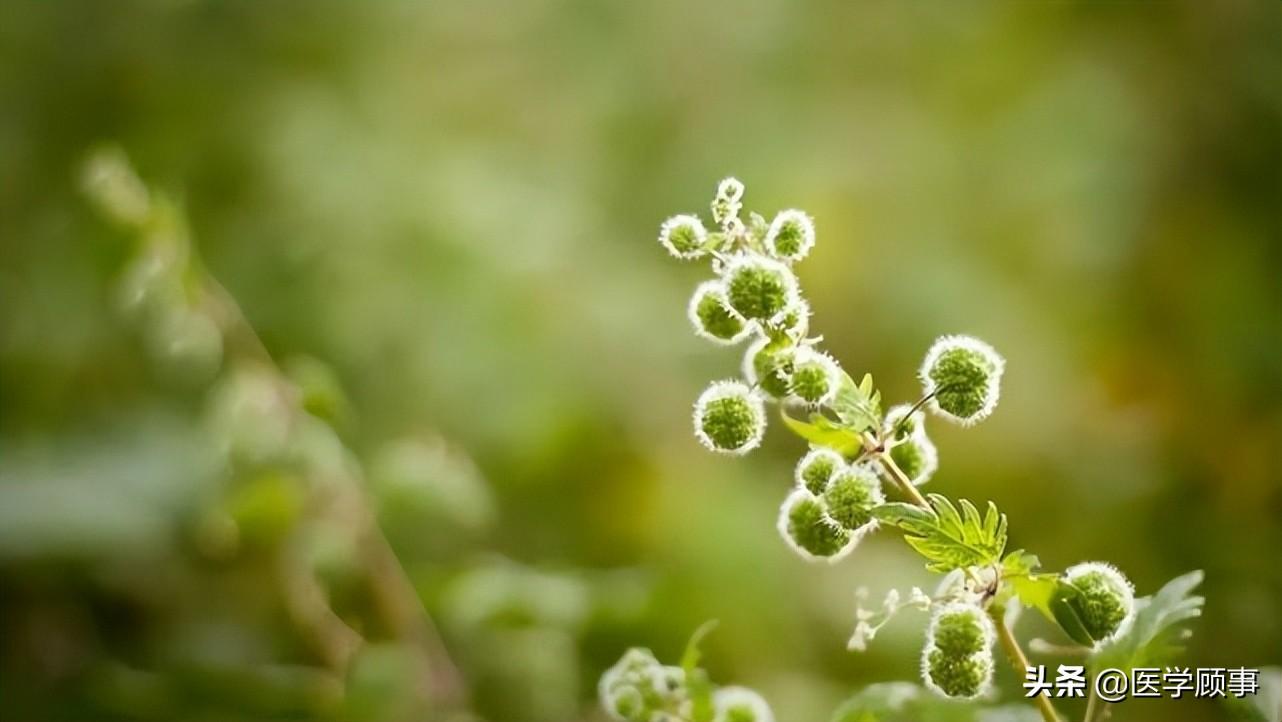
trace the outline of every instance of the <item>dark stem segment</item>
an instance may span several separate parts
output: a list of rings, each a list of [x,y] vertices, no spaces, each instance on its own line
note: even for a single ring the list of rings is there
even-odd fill
[[[1028,660],[1011,630],[1006,624],[1004,617],[1005,608],[1001,605],[993,604],[988,609],[988,615],[993,622],[1004,650],[1018,674],[1022,676],[1026,674],[1030,665]],[[1035,697],[1034,701],[1042,717],[1045,722],[1061,722],[1059,717],[1051,702],[1049,695],[1043,690]]]

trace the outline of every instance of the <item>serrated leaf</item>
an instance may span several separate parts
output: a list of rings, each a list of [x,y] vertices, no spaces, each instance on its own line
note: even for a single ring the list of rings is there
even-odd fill
[[[927,569],[938,572],[945,572],[959,568],[994,564],[1001,560],[1006,542],[1006,520],[990,502],[987,518],[981,519],[977,509],[968,501],[961,502],[961,512],[947,498],[937,494],[932,494],[927,497],[932,509],[928,510],[904,504],[884,504],[873,510],[874,516],[886,523],[899,527],[905,534],[905,541],[927,559]]]
[[[1091,658],[1092,669],[1111,667],[1126,669],[1142,666],[1159,666],[1182,650],[1178,634],[1178,625],[1201,615],[1204,598],[1191,593],[1203,580],[1204,574],[1199,570],[1185,574],[1170,581],[1154,595],[1136,600],[1136,610],[1134,619],[1128,628],[1116,639],[1102,646]]]
[[[796,434],[813,445],[832,449],[847,457],[854,457],[863,450],[863,440],[858,432],[841,427],[819,414],[813,414],[809,422],[792,418],[782,406],[780,412],[784,424]]]
[[[882,422],[882,415],[880,392],[875,390],[871,374],[866,374],[858,386],[849,375],[843,372],[836,395],[830,405],[844,425],[857,432],[878,430]]]

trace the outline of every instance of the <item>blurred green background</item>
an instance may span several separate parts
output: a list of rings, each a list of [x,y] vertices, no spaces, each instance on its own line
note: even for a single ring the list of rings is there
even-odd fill
[[[719,178],[741,177],[751,211],[803,207],[817,219],[819,246],[798,271],[827,345],[852,373],[872,372],[889,401],[912,400],[918,359],[936,335],[964,331],[991,341],[1009,360],[1001,406],[991,420],[969,431],[932,425],[942,462],[933,490],[997,503],[1011,516],[1011,540],[1055,570],[1088,558],[1115,561],[1145,594],[1182,571],[1205,568],[1207,604],[1184,662],[1194,666],[1257,666],[1282,662],[1282,115],[1282,8],[1276,3],[491,2],[12,2],[0,4],[0,716],[13,720],[162,719],[482,719],[506,722],[597,720],[594,680],[630,644],[672,660],[699,622],[722,620],[705,647],[713,680],[760,688],[783,721],[823,720],[842,699],[872,681],[916,679],[923,619],[898,618],[863,656],[846,652],[856,589],[934,583],[899,540],[882,534],[837,566],[807,565],[789,553],[773,526],[802,443],[774,425],[759,453],[733,461],[703,453],[689,432],[689,406],[708,380],[736,374],[739,355],[692,337],[684,304],[707,267],[673,261],[653,240],[663,217],[704,211]],[[82,192],[81,164],[101,141],[117,142],[172,212],[160,234],[182,247],[184,216],[204,268],[224,285],[284,372],[242,361],[242,343],[210,332],[121,311],[148,245],[125,225],[106,222]],[[378,595],[398,588],[360,533],[374,513],[462,675],[467,693],[446,699],[424,682],[432,636]],[[300,616],[314,597],[290,585],[300,569],[365,645],[337,666]],[[1211,704],[1127,701],[1115,719],[1218,719]],[[281,388],[297,389],[309,414],[281,420],[268,398]],[[1015,675],[1000,668],[1003,697],[1019,697]],[[1029,617],[1021,636],[1049,633]]]

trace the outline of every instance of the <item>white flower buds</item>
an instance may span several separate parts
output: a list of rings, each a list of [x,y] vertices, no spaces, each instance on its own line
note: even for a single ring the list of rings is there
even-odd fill
[[[917,486],[924,485],[938,468],[938,454],[935,446],[926,434],[925,427],[925,414],[920,411],[914,412],[911,417],[905,417],[912,406],[905,404],[892,407],[885,415],[884,432],[890,444],[889,455],[901,471]]]
[[[815,242],[815,233],[812,219],[802,211],[793,209],[780,212],[772,222],[764,238],[764,244],[767,250],[773,257],[789,262],[799,261],[809,253]]]
[[[732,345],[740,342],[749,336],[754,327],[727,305],[723,284],[718,281],[706,281],[698,286],[691,298],[688,308],[688,315],[697,335],[718,344]]]

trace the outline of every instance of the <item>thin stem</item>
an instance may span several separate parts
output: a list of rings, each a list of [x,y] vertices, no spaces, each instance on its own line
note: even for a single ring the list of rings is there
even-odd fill
[[[1084,722],[1095,722],[1101,708],[1101,701],[1096,692],[1095,686],[1091,684],[1084,718]]]
[[[874,456],[882,467],[896,483],[904,494],[915,504],[926,509],[931,509],[930,505],[907,476],[897,465],[891,457],[885,451],[883,445],[877,442],[868,433],[862,436],[865,451]]]
[[[1004,618],[1004,606],[994,604],[988,608],[988,613],[996,628],[1003,648],[1018,674],[1025,675],[1031,665]],[[1034,701],[1042,717],[1045,722],[1061,722],[1059,717],[1051,702],[1049,695],[1043,690],[1037,696]]]

